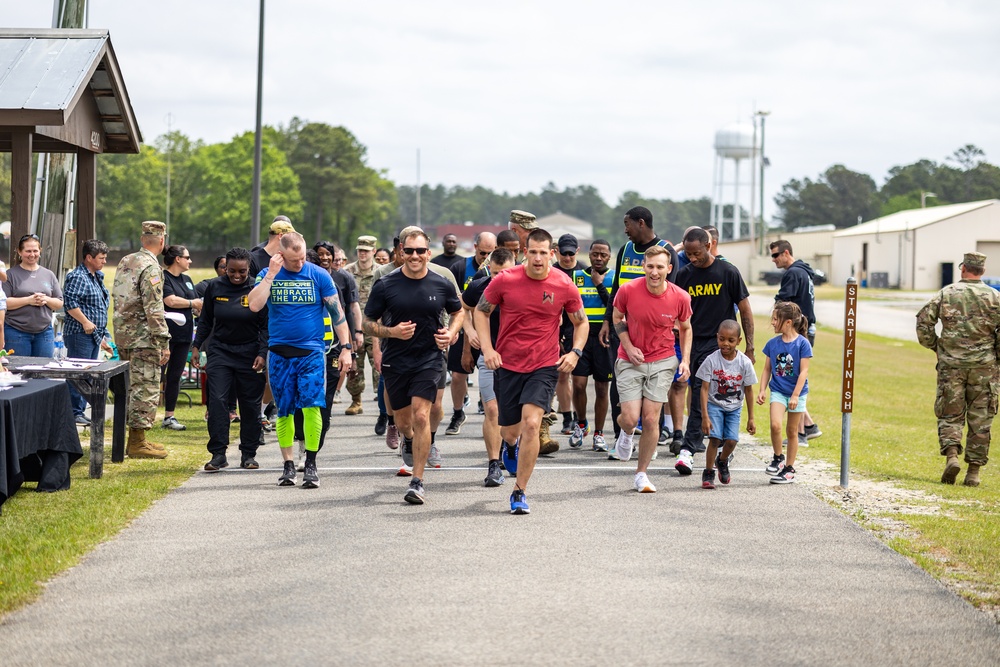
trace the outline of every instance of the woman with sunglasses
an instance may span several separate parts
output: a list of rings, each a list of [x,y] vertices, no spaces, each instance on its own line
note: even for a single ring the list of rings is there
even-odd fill
[[[167,323],[170,334],[170,357],[164,369],[164,400],[165,414],[162,424],[163,428],[180,431],[187,428],[173,416],[179,394],[180,380],[186,363],[194,332],[193,317],[201,311],[202,299],[198,298],[191,278],[185,273],[191,266],[191,257],[187,248],[179,245],[170,245],[163,251],[165,270],[163,274],[164,281],[163,290],[165,311],[182,314],[186,320],[182,325],[168,319]]]
[[[40,243],[38,235],[30,234],[22,237],[18,244],[17,252],[20,263],[7,270],[7,279],[2,286],[7,298],[7,312],[4,324],[5,344],[8,349],[13,349],[15,354],[36,357],[51,357],[53,352],[53,312],[62,309],[63,305],[61,288],[58,279],[52,271],[39,265],[40,255]]]

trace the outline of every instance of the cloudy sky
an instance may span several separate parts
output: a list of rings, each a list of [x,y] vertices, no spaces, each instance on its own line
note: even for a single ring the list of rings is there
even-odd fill
[[[814,177],[835,162],[871,174],[880,185],[888,168],[925,158],[940,161],[967,142],[980,146],[994,164],[1000,161],[1000,4],[987,0],[843,0],[832,2],[708,0],[702,3],[565,0],[521,2],[271,0],[266,7],[264,123],[286,123],[293,116],[347,127],[368,147],[370,163],[400,184],[416,182],[416,150],[420,148],[422,182],[484,186],[513,193],[538,190],[551,180],[559,187],[592,184],[612,206],[626,189],[651,197],[681,199],[712,195],[714,133],[732,122],[749,121],[754,110],[769,110],[766,128],[768,218],[774,194],[791,178]],[[147,143],[166,131],[168,113],[176,130],[214,143],[253,128],[259,4],[255,0],[93,0],[89,27],[108,28]],[[52,10],[49,0],[0,0],[0,26],[50,27]]]

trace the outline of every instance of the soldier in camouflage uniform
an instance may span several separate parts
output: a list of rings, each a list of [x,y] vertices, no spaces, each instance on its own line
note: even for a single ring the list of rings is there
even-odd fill
[[[146,440],[146,433],[153,425],[159,400],[160,367],[169,359],[169,333],[164,317],[162,272],[156,257],[163,251],[165,240],[165,226],[163,222],[148,221],[142,223],[141,250],[123,257],[118,266],[112,291],[114,303],[113,319],[115,338],[121,358],[130,362],[130,383],[127,414],[128,434],[127,453],[130,458],[146,458],[163,459],[168,455],[164,447]]]
[[[1000,354],[1000,292],[980,281],[985,269],[986,256],[980,253],[966,253],[960,266],[961,281],[943,289],[917,313],[917,334],[920,344],[936,352],[938,380],[934,409],[937,419],[941,455],[948,457],[941,483],[954,484],[960,471],[959,456],[962,452],[962,430],[967,421],[965,460],[968,465],[964,485],[979,486],[979,469],[988,462],[991,423],[997,413],[1000,390],[1000,370],[997,365]],[[935,327],[938,320],[943,324],[940,337],[936,334]]]
[[[375,278],[373,261],[378,242],[376,237],[367,235],[359,236],[356,249],[358,260],[345,266],[345,270],[354,276],[358,289],[360,310],[364,310]],[[348,415],[363,414],[361,397],[365,387],[364,369],[366,356],[371,367],[372,383],[373,387],[377,387],[379,382],[379,374],[375,366],[373,347],[375,339],[359,330],[353,334],[362,333],[364,342],[357,351],[356,372],[348,376],[347,388],[352,397],[352,403],[344,412]]]

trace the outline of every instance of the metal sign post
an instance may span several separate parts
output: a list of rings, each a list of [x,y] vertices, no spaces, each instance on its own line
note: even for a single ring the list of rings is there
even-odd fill
[[[855,353],[857,314],[857,280],[852,277],[847,280],[845,304],[844,344],[842,383],[842,399],[841,403],[842,421],[841,462],[840,487],[847,489],[849,482],[850,437],[851,416],[855,394],[854,382],[856,357]]]

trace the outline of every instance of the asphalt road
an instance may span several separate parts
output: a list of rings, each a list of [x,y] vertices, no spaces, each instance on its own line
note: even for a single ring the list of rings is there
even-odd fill
[[[876,300],[858,299],[857,330],[861,333],[869,333],[891,338],[916,342],[916,314],[934,294],[930,292],[900,292],[897,298]],[[817,321],[821,326],[842,330],[844,326],[845,310],[845,298],[837,300],[816,300],[815,305]],[[774,295],[777,291],[777,287],[753,287],[751,294],[751,306],[755,314],[762,315],[769,314],[774,302]],[[767,338],[758,339],[758,347],[762,347]]]
[[[700,489],[700,475],[679,478],[668,455],[653,463],[657,494],[637,494],[631,489],[633,466],[590,451],[562,451],[540,462],[529,488],[530,516],[509,515],[510,481],[499,489],[483,489],[484,456],[478,435],[482,417],[472,414],[459,437],[441,437],[446,466],[426,474],[427,504],[416,508],[402,502],[407,480],[394,475],[399,460],[373,432],[373,403],[366,400],[364,416],[346,417],[336,411],[332,440],[320,455],[322,486],[316,490],[277,487],[279,454],[272,441],[259,455],[264,470],[198,473],[78,565],[50,583],[40,601],[0,621],[0,665],[225,665],[314,663],[337,665],[648,665],[679,664],[995,665],[1000,663],[1000,632],[994,623],[801,486],[769,486],[762,463],[748,449],[739,449],[730,486],[711,491]]]

